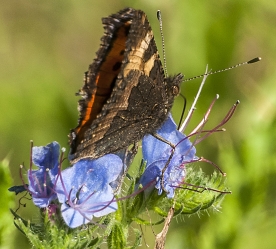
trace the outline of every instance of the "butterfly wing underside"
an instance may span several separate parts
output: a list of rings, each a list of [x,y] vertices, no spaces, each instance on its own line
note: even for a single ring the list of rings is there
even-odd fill
[[[125,9],[117,14],[110,16],[109,22],[113,29],[116,23],[118,27],[114,34],[118,35],[118,30],[124,30],[126,34],[120,33],[125,39],[116,38],[113,43],[113,47],[124,48],[123,57],[115,55],[117,60],[112,61],[112,58],[106,57],[104,64],[121,65],[117,70],[118,74],[114,74],[112,80],[112,90],[96,117],[92,122],[78,130],[78,127],[72,131],[71,136],[73,139],[78,137],[77,144],[71,154],[72,161],[74,162],[86,157],[97,158],[106,154],[115,152],[121,149],[125,148],[138,141],[146,134],[154,133],[162,124],[166,119],[173,103],[175,95],[172,87],[177,86],[178,88],[183,76],[181,75],[171,78],[165,78],[164,72],[162,66],[154,39],[153,33],[145,13],[139,10]],[[105,73],[100,71],[94,78],[96,79]],[[119,16],[129,17],[130,19],[120,20]],[[117,49],[118,53],[122,54],[122,50]],[[86,93],[85,85],[82,90]],[[80,119],[84,116],[81,111]],[[121,24],[121,28],[118,24],[118,19]],[[117,51],[112,51],[113,55]]]

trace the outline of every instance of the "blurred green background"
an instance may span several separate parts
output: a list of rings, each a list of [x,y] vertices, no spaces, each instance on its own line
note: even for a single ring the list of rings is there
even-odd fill
[[[93,60],[98,49],[103,31],[101,19],[127,6],[143,10],[147,14],[155,34],[155,38],[161,54],[160,33],[156,13],[157,8],[162,11],[168,72],[172,74],[182,72],[187,78],[204,73],[207,63],[212,70],[219,69],[260,56],[263,61],[209,77],[202,94],[188,132],[198,123],[216,93],[220,95],[207,124],[210,129],[220,121],[234,102],[239,99],[241,103],[235,115],[225,127],[227,132],[214,135],[197,146],[198,156],[203,156],[219,165],[227,174],[229,186],[234,194],[226,196],[220,212],[206,212],[193,216],[175,220],[170,228],[165,248],[181,249],[186,248],[243,248],[276,248],[276,148],[275,144],[276,136],[275,120],[276,102],[276,4],[273,0],[262,1],[236,0],[228,1],[141,0],[131,1],[98,0],[74,1],[0,0],[0,106],[1,110],[0,135],[0,160],[8,159],[13,181],[6,184],[21,184],[19,173],[19,164],[24,163],[28,167],[30,148],[29,140],[33,139],[35,145],[44,145],[55,140],[68,149],[67,138],[70,129],[76,126],[78,117],[77,106],[78,98],[73,95],[82,85],[83,74]],[[7,195],[5,181],[9,181],[8,176],[1,174],[1,223],[6,225],[0,231],[5,232],[0,241],[0,248],[32,248],[25,239],[14,227],[11,214],[7,213],[8,207],[15,208],[18,204],[18,197],[13,205],[10,201],[16,198]],[[199,79],[182,84],[182,91],[190,106],[201,80]],[[144,228],[145,240],[141,248],[146,248],[146,242],[152,249],[154,236],[151,227]],[[21,208],[19,214],[36,221],[39,216],[36,212],[30,212],[32,204],[28,203],[26,208]],[[173,111],[175,118],[179,116],[183,103],[182,99],[178,97]],[[155,232],[159,232],[158,228],[154,228]]]

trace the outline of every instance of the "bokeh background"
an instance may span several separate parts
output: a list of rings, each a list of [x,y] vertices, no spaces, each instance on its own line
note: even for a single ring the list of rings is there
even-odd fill
[[[197,146],[198,154],[218,164],[227,174],[227,182],[233,193],[225,198],[219,213],[211,211],[175,220],[169,230],[166,247],[175,249],[190,248],[212,249],[216,248],[233,249],[276,248],[276,144],[276,129],[275,124],[276,104],[276,6],[273,0],[260,1],[238,0],[227,1],[143,0],[102,0],[73,1],[0,0],[0,107],[1,111],[0,132],[0,159],[4,161],[2,171],[8,164],[12,174],[1,174],[0,184],[1,188],[1,248],[31,248],[25,238],[14,228],[12,216],[7,212],[8,208],[16,208],[19,199],[7,194],[6,184],[20,185],[19,164],[29,165],[30,139],[34,140],[35,145],[44,145],[55,140],[68,149],[67,138],[70,129],[76,126],[78,117],[77,106],[78,98],[73,95],[82,85],[83,74],[93,60],[98,49],[103,31],[101,19],[127,6],[143,10],[147,14],[155,34],[155,38],[161,54],[159,25],[155,14],[159,8],[162,12],[168,74],[184,73],[187,78],[204,73],[207,63],[212,70],[219,69],[260,56],[261,62],[209,77],[205,86],[189,129],[190,131],[199,120],[216,94],[220,95],[208,122],[210,128],[218,123],[238,98],[241,102],[235,115],[225,127],[228,131],[212,136]],[[201,79],[182,84],[182,93],[186,96],[188,105],[192,103]],[[29,202],[26,208],[19,209],[21,215],[34,221],[38,220],[39,215]],[[144,228],[145,241],[140,248],[153,247],[154,235],[151,228]],[[183,99],[177,98],[173,111],[175,118],[179,117],[183,104]],[[159,232],[160,228],[153,228],[155,232]]]

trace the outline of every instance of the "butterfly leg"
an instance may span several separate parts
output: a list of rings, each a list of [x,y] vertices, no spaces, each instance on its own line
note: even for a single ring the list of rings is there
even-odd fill
[[[161,186],[163,191],[167,193],[166,189],[165,191],[164,180],[164,174],[167,169],[172,158],[174,154],[175,150],[175,145],[173,144],[169,141],[165,139],[161,136],[156,133],[152,134],[154,137],[163,142],[169,145],[170,147],[171,145],[172,150],[171,154],[168,159],[163,169],[162,168],[161,177]]]

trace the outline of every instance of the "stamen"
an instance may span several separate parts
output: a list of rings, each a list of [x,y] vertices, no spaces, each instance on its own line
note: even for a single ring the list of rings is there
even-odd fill
[[[208,160],[202,157],[201,157],[199,161],[206,162],[210,164],[214,167],[225,177],[226,175],[226,173],[221,170],[220,167],[211,161]]]
[[[197,132],[202,126],[203,129],[203,127],[206,123],[213,107],[216,101],[216,99],[217,101],[219,97],[218,93],[211,103],[208,109],[200,123],[199,123],[195,129],[191,132],[192,134]]]
[[[22,169],[25,167],[22,165],[20,165],[20,171],[19,169],[20,178],[22,182],[24,187],[26,190],[27,191],[29,191],[28,186],[29,185],[25,183],[22,173]]]
[[[196,145],[196,144],[200,143],[200,142],[208,137],[214,132],[220,131],[220,130],[218,130],[221,126],[227,123],[233,115],[236,109],[238,104],[239,104],[239,101],[237,101],[231,108],[226,115],[218,125],[209,131],[209,132],[199,139],[196,140],[194,144]],[[222,131],[224,130],[221,130],[221,132]]]
[[[188,183],[184,182],[186,183],[183,183],[183,185],[192,186],[190,187],[194,187],[197,189],[191,188],[189,188],[177,186],[171,186],[177,188],[184,189],[197,192],[200,193],[202,193],[207,190],[214,192],[220,193],[223,194],[230,194],[233,192],[229,191],[224,191],[212,188],[207,187],[199,186],[192,184]],[[203,189],[201,190],[196,190],[198,189]]]
[[[30,150],[31,154],[30,152],[30,172],[32,169],[33,162],[32,159],[33,145],[33,140],[30,140],[31,147]]]

